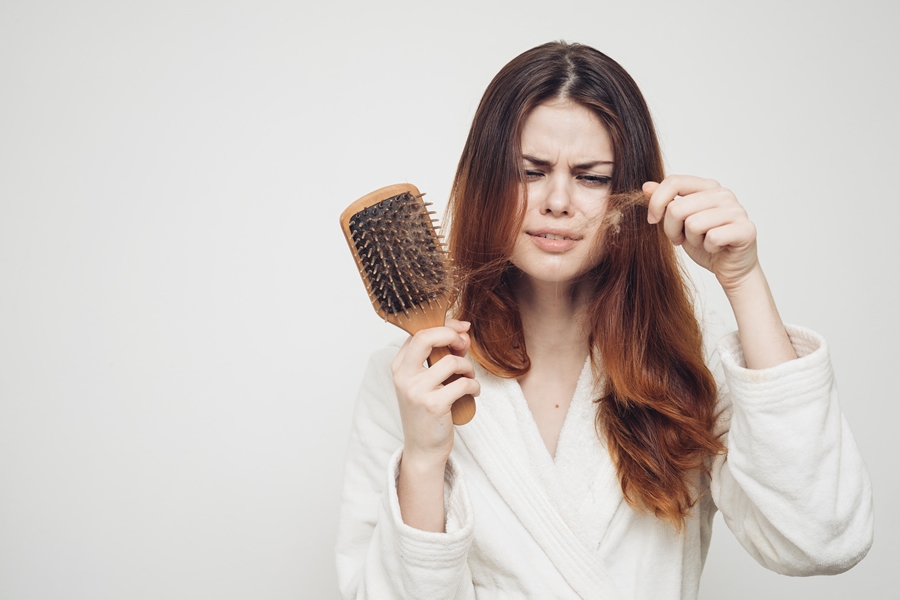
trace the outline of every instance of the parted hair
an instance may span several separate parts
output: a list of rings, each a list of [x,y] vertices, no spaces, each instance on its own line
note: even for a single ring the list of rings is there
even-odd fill
[[[555,41],[527,51],[510,61],[492,80],[479,104],[458,166],[448,207],[449,245],[459,277],[459,292],[454,316],[471,322],[472,354],[481,365],[496,376],[516,379],[531,369],[518,307],[511,284],[517,270],[508,262],[525,213],[518,196],[525,183],[521,165],[521,132],[525,119],[534,108],[553,99],[567,99],[593,111],[609,131],[615,158],[599,264],[582,277],[590,295],[586,324],[594,373],[601,394],[596,399],[596,429],[615,463],[624,497],[635,508],[648,510],[680,529],[698,495],[693,483],[698,472],[708,473],[709,457],[725,450],[714,434],[716,384],[705,363],[701,333],[688,287],[672,246],[660,226],[647,224],[647,205],[639,191],[644,182],[664,179],[662,156],[649,110],[635,82],[620,65],[592,47]]]

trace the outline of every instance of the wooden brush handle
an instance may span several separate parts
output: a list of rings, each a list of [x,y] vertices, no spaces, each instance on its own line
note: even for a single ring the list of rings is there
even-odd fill
[[[463,425],[471,421],[475,413],[476,409],[475,401],[472,395],[466,394],[455,401],[451,408],[451,412],[452,420],[455,425]],[[449,348],[444,347],[434,347],[427,361],[429,367],[445,356],[450,354]],[[446,385],[460,378],[460,375],[454,374],[442,383]]]

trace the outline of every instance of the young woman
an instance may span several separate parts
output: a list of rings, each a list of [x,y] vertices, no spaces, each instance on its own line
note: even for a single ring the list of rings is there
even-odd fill
[[[341,591],[346,598],[696,598],[716,509],[749,553],[767,568],[793,575],[838,573],[851,567],[866,554],[872,539],[871,489],[866,469],[838,406],[826,345],[815,332],[782,324],[756,255],[755,228],[733,194],[713,180],[665,174],[649,111],[635,83],[617,63],[590,47],[551,42],[516,57],[490,83],[477,112],[459,164],[450,205],[450,246],[463,283],[453,319],[374,355],[360,392],[349,451],[337,554]],[[718,278],[734,311],[739,330],[718,344],[725,380],[717,383],[706,365],[700,327],[674,254],[676,245]],[[466,393],[479,396],[476,418],[465,426],[453,427],[449,406]],[[422,365],[433,347],[448,346],[454,353],[428,369]],[[451,374],[463,376],[444,386]]]

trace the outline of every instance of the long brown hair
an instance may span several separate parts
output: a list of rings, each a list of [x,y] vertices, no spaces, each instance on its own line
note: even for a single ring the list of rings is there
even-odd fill
[[[647,181],[661,181],[664,176],[662,157],[649,111],[637,85],[621,66],[597,50],[584,45],[553,42],[528,50],[508,63],[490,83],[477,110],[458,167],[448,209],[450,249],[460,275],[460,292],[455,311],[458,318],[472,322],[472,354],[490,373],[507,378],[523,376],[530,368],[518,306],[509,282],[515,271],[508,261],[523,214],[518,198],[522,185],[520,137],[525,118],[537,105],[561,97],[590,108],[609,130],[615,158],[600,261],[584,278],[591,291],[587,324],[595,376],[604,383],[597,403],[596,426],[616,465],[623,492],[630,505],[649,510],[680,528],[696,499],[691,476],[706,469],[710,455],[725,450],[713,434],[716,392],[714,379],[705,366],[700,329],[694,315],[692,301],[673,248],[660,227],[647,224],[646,204],[634,193]]]

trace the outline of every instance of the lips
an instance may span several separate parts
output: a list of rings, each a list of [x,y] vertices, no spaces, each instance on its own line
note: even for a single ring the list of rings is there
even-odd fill
[[[574,247],[584,237],[573,232],[553,229],[554,230],[537,230],[525,232],[537,247],[543,250],[556,253],[560,252],[564,252]]]
[[[530,234],[538,237],[554,240],[567,240],[574,239],[569,236],[554,234],[546,233],[544,234]]]
[[[581,240],[583,236],[570,231],[558,229],[541,229],[539,230],[526,230],[525,233],[529,236],[552,240],[566,240],[577,241]]]

